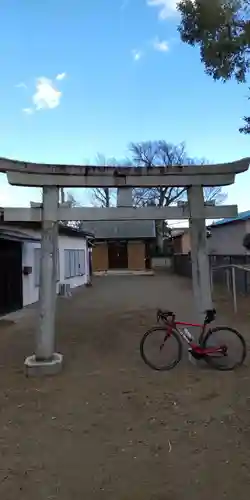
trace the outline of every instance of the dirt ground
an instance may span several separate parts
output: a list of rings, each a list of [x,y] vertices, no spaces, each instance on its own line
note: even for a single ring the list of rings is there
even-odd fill
[[[248,359],[245,366],[235,373],[220,373],[207,368],[194,366],[185,358],[172,372],[162,373],[154,372],[144,365],[139,356],[139,341],[145,330],[155,323],[155,310],[157,306],[175,309],[180,319],[194,319],[190,281],[173,276],[162,275],[153,277],[133,276],[95,278],[93,288],[77,290],[72,299],[59,299],[57,320],[58,350],[65,355],[65,367],[61,375],[44,379],[28,379],[23,376],[23,359],[33,352],[35,311],[31,309],[16,325],[0,324],[0,498],[4,500],[84,500],[175,500],[248,499],[250,488],[250,368]],[[228,318],[219,317],[217,323],[230,323],[242,331],[249,342],[249,322],[233,315],[224,303],[222,309]]]

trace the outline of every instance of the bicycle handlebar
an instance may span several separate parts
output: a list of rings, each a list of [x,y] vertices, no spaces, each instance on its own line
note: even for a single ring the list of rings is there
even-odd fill
[[[167,321],[170,316],[174,321],[175,315],[172,311],[163,311],[159,309],[157,312],[157,321],[158,323],[160,319],[166,320]]]
[[[163,311],[159,309],[157,311],[157,322],[159,322],[161,318],[162,319],[166,321],[168,321],[168,318],[172,318],[173,322],[174,321],[176,316],[174,312],[170,311]],[[216,309],[213,309],[205,311],[205,314],[204,325],[211,323],[215,319],[216,315]]]

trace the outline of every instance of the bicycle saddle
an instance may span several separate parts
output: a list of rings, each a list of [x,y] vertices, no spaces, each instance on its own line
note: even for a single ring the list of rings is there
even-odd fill
[[[173,316],[171,315],[175,314],[171,311],[164,311],[160,309],[157,311],[157,315],[158,314],[169,316]]]
[[[205,321],[204,319],[204,324],[208,324],[212,322],[212,320],[213,322],[216,316],[216,309],[211,309],[213,310],[207,310],[206,312]]]

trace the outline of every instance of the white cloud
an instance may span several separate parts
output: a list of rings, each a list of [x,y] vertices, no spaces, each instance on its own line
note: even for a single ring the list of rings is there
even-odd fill
[[[22,110],[25,114],[29,115],[33,114],[34,110],[33,109],[28,107],[29,108],[23,108],[23,110]]]
[[[172,15],[176,13],[176,6],[178,2],[178,0],[147,0],[147,2],[148,6],[155,7],[159,7],[160,9],[159,15],[160,19],[166,19]]]
[[[63,73],[59,73],[56,77],[56,80],[61,80],[65,79],[67,75],[66,74],[65,72],[61,72]]]
[[[59,91],[51,79],[45,77],[41,77],[37,79],[36,86],[36,91],[32,98],[34,105],[36,110],[49,109],[53,109],[59,106],[62,95],[62,92]]]
[[[62,92],[58,90],[57,86],[57,82],[63,80],[67,76],[65,72],[57,74],[54,80],[48,78],[43,76],[36,79],[35,90],[31,98],[32,98],[33,106],[29,106],[22,109],[23,113],[30,115],[37,111],[48,109],[53,109],[59,106],[62,96]],[[15,86],[18,87],[27,89],[28,88],[25,83],[21,82]]]
[[[169,43],[165,40],[159,40],[159,38],[155,38],[155,40],[153,42],[153,46],[155,50],[162,52],[168,52],[169,50]]]
[[[139,61],[141,58],[143,54],[142,51],[135,49],[133,50],[132,51],[132,55],[135,61]]]
[[[21,82],[17,84],[14,86],[17,88],[22,88],[27,89],[27,85],[23,82]]]

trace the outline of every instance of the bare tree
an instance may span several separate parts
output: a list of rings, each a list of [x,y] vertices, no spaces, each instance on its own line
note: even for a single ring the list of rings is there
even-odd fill
[[[92,195],[93,205],[101,207],[107,207],[105,208],[111,207],[116,205],[117,193],[117,189],[105,187],[106,188],[95,188],[92,190],[93,196]],[[117,166],[124,167],[133,165],[132,160],[128,158],[124,158],[118,161],[115,157],[107,158],[106,159],[105,155],[98,153],[96,159],[97,165],[100,166],[112,167]]]
[[[115,205],[116,194],[116,190],[111,188],[105,187],[103,188],[94,188],[92,191],[92,195],[93,205],[101,207],[105,207],[107,208]],[[98,166],[113,166],[117,165],[117,162],[115,158],[111,158],[107,159],[104,154],[98,153],[96,158],[96,162]]]
[[[161,166],[165,167],[191,165],[201,165],[208,162],[190,157],[187,154],[184,142],[176,145],[161,140],[159,141],[150,141],[139,143],[131,143],[129,148],[132,155],[133,163],[138,166],[152,167]],[[187,200],[187,193],[185,187],[166,187],[143,188],[136,188],[133,192],[133,202],[134,206],[157,206],[162,207],[171,205],[182,200]],[[156,221],[157,246],[161,251],[163,248],[164,237],[169,236],[169,229],[166,221]],[[206,201],[216,200],[218,202],[222,202],[226,196],[219,187],[208,188],[204,188],[204,196]]]
[[[76,207],[80,207],[81,205],[75,198],[73,194],[71,192],[67,192],[66,195],[66,201],[65,198],[65,192],[64,195],[64,203],[67,203],[70,209],[71,208]],[[82,227],[82,221],[80,220],[78,221],[61,221],[61,225],[62,224],[65,226],[74,228],[80,230]]]
[[[222,187],[218,187],[214,186],[216,187],[205,187],[203,188],[204,196],[205,201],[214,201],[218,204],[220,204],[224,201],[225,201],[227,197],[227,193],[225,192],[223,192]]]
[[[64,188],[62,188],[60,189],[60,193],[61,203],[64,204],[65,202],[65,193]]]

